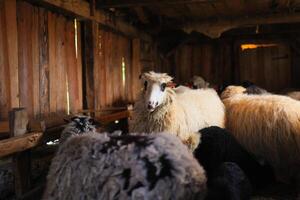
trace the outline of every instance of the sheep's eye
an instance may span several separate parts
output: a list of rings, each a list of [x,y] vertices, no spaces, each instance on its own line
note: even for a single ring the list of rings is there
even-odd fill
[[[161,91],[164,91],[167,85],[166,83],[162,83],[161,86]]]
[[[144,90],[146,91],[148,83],[146,80],[144,83]]]

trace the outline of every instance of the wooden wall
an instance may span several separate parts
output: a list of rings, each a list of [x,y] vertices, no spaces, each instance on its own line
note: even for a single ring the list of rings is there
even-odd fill
[[[240,48],[238,48],[238,62],[237,77],[240,81],[247,80],[251,81],[262,87],[267,89],[273,92],[279,92],[284,89],[292,86],[291,83],[291,75],[292,77],[291,68],[291,51],[289,45],[284,43],[280,43],[273,41],[265,41],[266,44],[274,44],[274,46],[264,47],[265,48],[247,49],[243,50]]]
[[[232,49],[230,41],[215,41],[211,42],[194,42],[180,45],[173,53],[169,55],[169,64],[175,68],[170,67],[169,73],[175,77],[175,82],[183,84],[189,81],[195,75],[200,75],[211,83],[216,84],[220,84],[226,82],[231,82],[233,78],[232,77],[232,61]]]
[[[77,56],[75,46],[75,33],[74,18],[68,18],[62,15],[32,5],[23,1],[0,1],[0,69],[1,73],[0,96],[0,119],[6,119],[8,110],[12,107],[20,106],[27,108],[28,112],[31,117],[42,117],[54,113],[61,112],[66,113],[69,109],[74,112],[82,107],[82,82],[81,49],[79,44]],[[80,31],[78,31],[78,40],[80,45]],[[81,28],[79,22],[77,27]]]
[[[174,65],[174,70],[167,71],[174,76],[177,83],[183,84],[190,80],[193,75],[199,75],[203,77],[209,82],[213,84],[239,84],[246,80],[251,81],[264,88],[272,92],[279,92],[287,88],[300,88],[299,81],[295,72],[299,72],[299,68],[298,63],[300,55],[295,52],[288,42],[282,40],[278,37],[272,40],[268,39],[263,39],[253,40],[252,38],[240,40],[237,36],[236,38],[223,38],[215,40],[208,40],[181,44],[174,52],[169,55],[169,64]],[[248,43],[253,44],[277,44],[274,46],[254,49],[250,49],[242,51],[240,45]]]
[[[136,99],[140,90],[140,85],[139,76],[141,73],[140,52],[141,40],[137,38],[131,38],[121,33],[111,30],[94,22],[92,23],[85,23],[84,30],[85,39],[84,56],[87,60],[84,60],[85,78],[85,94],[84,107],[87,109],[93,109],[100,110],[104,108],[125,106],[129,103],[133,103]]]

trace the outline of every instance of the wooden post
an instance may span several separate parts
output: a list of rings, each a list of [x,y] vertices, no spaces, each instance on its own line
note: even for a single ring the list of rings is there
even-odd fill
[[[26,150],[26,151],[18,153],[13,156],[13,166],[14,176],[15,190],[16,196],[17,198],[21,198],[24,193],[30,189],[31,162],[30,157],[30,150]],[[28,119],[28,115],[25,108],[14,108],[13,110],[9,112],[9,119],[10,135],[11,137],[20,136],[26,134],[27,130]]]

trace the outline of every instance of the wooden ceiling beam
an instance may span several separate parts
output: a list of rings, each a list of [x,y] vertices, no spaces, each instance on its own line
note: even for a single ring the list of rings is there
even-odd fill
[[[131,25],[123,20],[119,18],[115,18],[110,14],[104,11],[95,10],[93,6],[87,1],[81,0],[72,1],[60,0],[26,0],[29,2],[34,3],[61,13],[76,17],[82,20],[89,20],[94,21],[100,24],[111,28],[114,30],[121,32],[125,35],[132,37],[139,37],[148,41],[152,38],[147,34],[139,30],[135,27]],[[90,0],[92,4],[94,0]]]
[[[250,16],[242,16],[229,19],[225,18],[221,19],[201,20],[201,21],[188,22],[183,25],[183,30],[188,33],[194,31],[202,33],[212,38],[216,38],[220,37],[222,33],[229,30],[234,28],[252,26],[268,24],[292,23],[296,23],[300,22],[300,13],[281,13],[279,14],[269,14]]]
[[[98,8],[115,8],[134,7],[144,6],[163,5],[181,4],[194,3],[211,3],[216,1],[214,0],[138,0],[140,1],[132,0],[98,0],[97,5]]]

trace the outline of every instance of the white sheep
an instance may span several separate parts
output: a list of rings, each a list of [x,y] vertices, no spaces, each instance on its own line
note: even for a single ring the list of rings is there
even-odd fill
[[[246,89],[240,86],[228,86],[221,96],[226,108],[226,128],[229,129],[241,145],[245,147],[249,152],[253,154],[259,159],[264,159],[273,167],[274,167],[277,178],[283,181],[289,181],[293,179],[300,183],[300,102],[285,96],[269,94],[259,95],[249,95],[245,94]]]
[[[130,132],[142,133],[143,132],[152,133],[164,131],[168,132],[177,136],[192,149],[196,148],[199,142],[199,134],[197,133],[200,129],[211,126],[215,126],[224,127],[224,119],[225,115],[224,106],[214,89],[198,89],[194,90],[186,88],[178,90],[166,87],[167,83],[171,81],[172,77],[164,73],[156,73],[152,71],[142,74],[141,78],[144,82],[144,89],[135,105],[130,126]]]
[[[47,179],[47,184],[43,199],[47,200],[58,199],[63,200],[70,199],[75,200],[84,199],[95,200],[102,199],[109,200],[146,199],[174,200],[185,199],[190,200],[194,199],[200,200],[204,199],[206,192],[206,177],[203,168],[200,166],[186,146],[182,144],[178,138],[170,134],[159,133],[154,135],[145,135],[109,136],[109,134],[89,134],[71,137],[61,147],[53,159]]]

